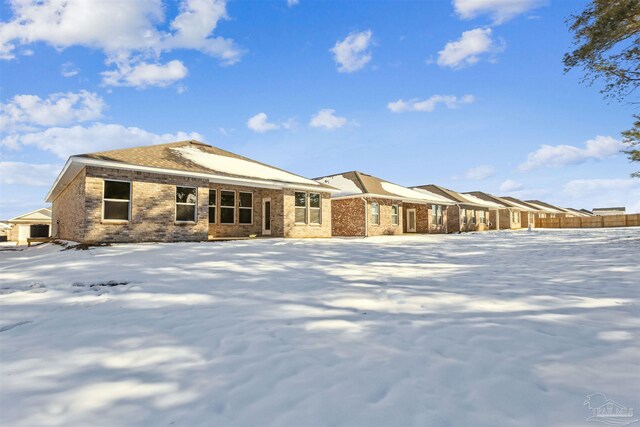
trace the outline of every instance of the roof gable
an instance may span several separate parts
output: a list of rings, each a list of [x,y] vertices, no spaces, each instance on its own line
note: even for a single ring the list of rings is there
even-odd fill
[[[9,222],[24,222],[45,221],[43,222],[51,221],[52,214],[50,208],[41,208],[34,211],[23,214],[10,219]]]

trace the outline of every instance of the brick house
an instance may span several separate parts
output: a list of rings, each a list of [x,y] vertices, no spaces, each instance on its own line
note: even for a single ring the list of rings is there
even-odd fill
[[[567,212],[563,209],[538,200],[528,200],[524,202],[540,211],[536,214],[536,218],[558,218],[567,216]],[[569,215],[573,217],[573,214]]]
[[[451,202],[444,198],[428,192],[420,192],[356,171],[316,178],[318,182],[338,189],[340,191],[331,195],[332,215],[332,235],[337,236],[356,236],[363,237],[385,235],[399,235],[405,233],[446,233],[446,208]]]
[[[516,207],[520,207],[523,212],[522,216],[522,220],[521,224],[523,228],[535,228],[535,220],[537,216],[541,211],[537,208],[523,201],[513,197],[507,196],[501,196],[501,200],[502,199],[516,206]]]
[[[12,226],[7,232],[7,240],[17,242],[18,245],[22,245],[27,244],[27,239],[32,238],[47,237],[51,236],[52,209],[48,208],[42,208],[14,217],[6,222]]]
[[[62,239],[87,243],[110,242],[176,241],[201,241],[211,238],[259,236],[296,237],[331,237],[331,209],[330,194],[336,190],[328,186],[197,141],[182,141],[173,143],[139,147],[79,155],[70,157],[46,197],[52,204],[52,236]]]
[[[483,192],[476,191],[463,194],[473,196],[500,206],[497,210],[492,210],[490,220],[495,225],[497,230],[513,229],[520,229],[524,227],[528,227],[530,217],[529,214],[534,209],[509,200]],[[534,223],[536,218],[532,218]]]
[[[415,186],[411,188],[417,191],[425,190],[444,198],[452,204],[447,206],[446,212],[447,218],[447,229],[449,233],[455,233],[471,231],[485,231],[489,229],[490,215],[490,211],[498,208],[493,204],[434,184]]]

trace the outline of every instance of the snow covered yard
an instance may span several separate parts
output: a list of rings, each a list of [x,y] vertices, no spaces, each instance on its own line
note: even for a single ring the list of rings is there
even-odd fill
[[[7,426],[359,426],[584,426],[590,413],[583,403],[587,395],[598,391],[625,405],[640,410],[640,262],[640,228],[631,229],[522,231],[477,234],[385,237],[362,240],[262,240],[219,243],[142,244],[62,251],[57,245],[36,246],[22,251],[0,252],[0,425]]]

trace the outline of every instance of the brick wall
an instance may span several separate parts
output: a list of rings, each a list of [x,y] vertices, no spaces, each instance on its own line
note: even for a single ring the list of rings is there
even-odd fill
[[[349,198],[345,199],[331,200],[332,226],[332,236],[352,236],[365,237],[365,202],[359,198]]]
[[[51,235],[56,238],[78,242],[84,241],[85,227],[85,186],[86,170],[84,167],[65,188],[60,193],[52,203],[52,223]]]
[[[332,233],[331,222],[332,224],[332,208],[330,194],[325,192],[321,193],[321,224],[310,224],[308,219],[306,224],[298,224],[295,220],[295,202],[294,193],[297,191],[293,189],[285,189],[283,192],[283,213],[282,217],[284,222],[284,237],[308,238],[327,237],[331,237]],[[307,211],[307,219],[310,216]]]
[[[368,198],[368,236],[393,235],[398,235],[403,233],[403,215],[402,202],[388,199],[378,198]],[[380,224],[373,224],[372,203],[378,203],[380,206]],[[393,226],[391,216],[391,205],[398,205],[399,209],[399,224]]]

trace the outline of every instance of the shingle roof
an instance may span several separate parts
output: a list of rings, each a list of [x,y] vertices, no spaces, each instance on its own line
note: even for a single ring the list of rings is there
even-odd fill
[[[433,184],[426,185],[411,187],[417,189],[423,189],[442,196],[455,203],[460,205],[464,205],[487,208],[489,207],[488,205],[479,201],[475,201],[468,198],[463,194],[440,186]]]
[[[555,213],[565,213],[568,211],[567,210],[538,200],[527,200],[526,202],[535,206],[539,206],[547,209],[547,210],[551,209],[552,210],[557,212]]]

